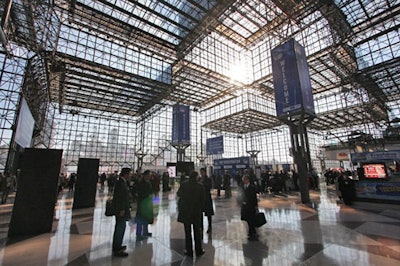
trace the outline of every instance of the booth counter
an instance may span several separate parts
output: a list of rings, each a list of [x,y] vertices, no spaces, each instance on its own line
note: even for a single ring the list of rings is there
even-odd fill
[[[357,169],[359,180],[356,184],[356,197],[361,200],[364,199],[380,201],[385,201],[400,202],[400,151],[394,150],[388,151],[368,152],[351,154],[351,158],[353,165],[358,165]]]

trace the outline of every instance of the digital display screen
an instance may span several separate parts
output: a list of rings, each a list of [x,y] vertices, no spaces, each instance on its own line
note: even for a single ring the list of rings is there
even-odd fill
[[[387,176],[385,164],[364,164],[363,167],[364,172],[364,176],[365,178],[378,179],[382,179],[387,178]]]
[[[169,177],[176,177],[176,166],[168,166],[167,169],[167,171],[169,175]]]

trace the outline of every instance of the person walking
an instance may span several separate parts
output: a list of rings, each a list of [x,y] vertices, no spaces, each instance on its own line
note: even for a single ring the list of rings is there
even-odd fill
[[[152,223],[154,218],[153,205],[152,196],[154,191],[150,182],[151,174],[150,170],[145,170],[143,175],[137,186],[137,203],[136,224],[137,222],[136,232],[137,242],[145,239],[153,235],[148,231],[148,225]]]
[[[117,171],[114,171],[114,173],[110,174],[108,178],[107,179],[108,193],[109,195],[113,193],[114,188],[116,181],[117,183],[118,176]]]
[[[126,223],[131,217],[130,212],[129,189],[127,184],[127,180],[131,171],[131,168],[122,168],[120,176],[115,185],[113,195],[113,208],[115,211],[115,216],[116,220],[114,233],[113,236],[113,243],[112,245],[113,255],[117,257],[125,257],[129,254],[125,252],[126,246],[123,246],[122,243],[126,227]]]
[[[1,204],[5,204],[7,201],[7,200],[11,187],[12,180],[10,174],[8,173],[3,174],[5,175],[1,175],[1,182],[2,199]]]
[[[76,182],[76,173],[71,173],[68,181],[69,192],[73,192],[74,191],[74,187]]]
[[[205,197],[205,201],[203,210],[204,214],[207,218],[208,222],[208,226],[207,233],[210,234],[212,233],[212,216],[214,215],[214,211],[212,199],[211,195],[212,183],[212,179],[207,176],[206,169],[201,167],[200,172],[200,180],[204,187]],[[202,226],[203,231],[204,230],[204,226]]]
[[[215,178],[215,182],[216,180],[215,184],[217,189],[217,197],[219,198],[221,195],[221,190],[223,183],[223,178],[219,172],[218,172]]]
[[[103,172],[100,176],[100,186],[101,184],[100,191],[103,192],[104,190],[105,182],[107,178],[106,174]]]
[[[177,196],[179,197],[178,206],[178,222],[184,223],[185,237],[185,249],[186,247],[185,255],[193,257],[193,249],[192,236],[191,232],[193,227],[194,240],[195,244],[195,252],[197,257],[203,255],[205,252],[202,247],[202,237],[201,233],[202,219],[202,214],[204,207],[205,197],[204,186],[198,182],[198,173],[194,170],[190,175],[188,180],[182,183],[180,187],[177,192]]]
[[[225,173],[223,179],[223,185],[225,192],[225,198],[231,198],[232,195],[231,190],[231,179],[232,177],[228,170],[225,170]]]
[[[256,189],[253,184],[251,184],[249,176],[245,175],[242,179],[243,183],[243,191],[242,196],[243,196],[241,204],[241,220],[247,221],[248,227],[248,240],[253,241],[257,241],[258,237],[256,233],[255,224],[255,220],[258,209],[258,204],[256,192]]]

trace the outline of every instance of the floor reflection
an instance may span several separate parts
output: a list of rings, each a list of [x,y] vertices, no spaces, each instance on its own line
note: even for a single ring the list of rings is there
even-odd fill
[[[115,221],[113,217],[106,217],[103,212],[108,189],[98,192],[95,208],[72,210],[72,193],[65,191],[60,194],[54,215],[53,229],[51,233],[12,241],[6,237],[12,209],[12,195],[10,204],[0,205],[0,264],[5,265],[205,265],[356,265],[400,265],[400,209],[399,205],[357,202],[351,207],[343,205],[337,200],[334,188],[321,185],[321,191],[310,191],[311,207],[301,204],[299,194],[294,192],[278,196],[267,195],[260,197],[259,209],[266,214],[267,224],[258,229],[259,241],[247,241],[247,225],[240,220],[240,210],[235,198],[235,189],[231,199],[216,198],[216,190],[213,194],[215,211],[212,236],[204,233],[203,239],[205,255],[199,258],[184,257],[184,234],[183,225],[177,222],[176,197],[177,186],[170,192],[161,193],[154,201],[157,216],[153,225],[149,228],[154,236],[144,241],[136,241],[136,226],[134,221],[129,221],[124,239],[129,256],[125,258],[112,258],[111,253],[111,244]]]

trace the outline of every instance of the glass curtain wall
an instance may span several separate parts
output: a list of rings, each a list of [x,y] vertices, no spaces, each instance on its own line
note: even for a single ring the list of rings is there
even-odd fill
[[[8,58],[5,54],[0,53],[0,96],[0,171],[3,172],[6,168],[7,161],[10,149],[16,149],[11,145],[14,127],[17,118],[20,98],[21,88],[23,83],[26,63],[26,59],[23,57]]]
[[[62,113],[57,115],[53,131],[53,148],[63,149],[63,160],[64,172],[76,172],[79,158],[96,158],[100,159],[100,171],[110,173],[114,171],[118,171],[123,167],[134,167],[135,157],[134,155],[136,142],[136,124],[125,119],[121,120],[91,116],[66,114]]]

